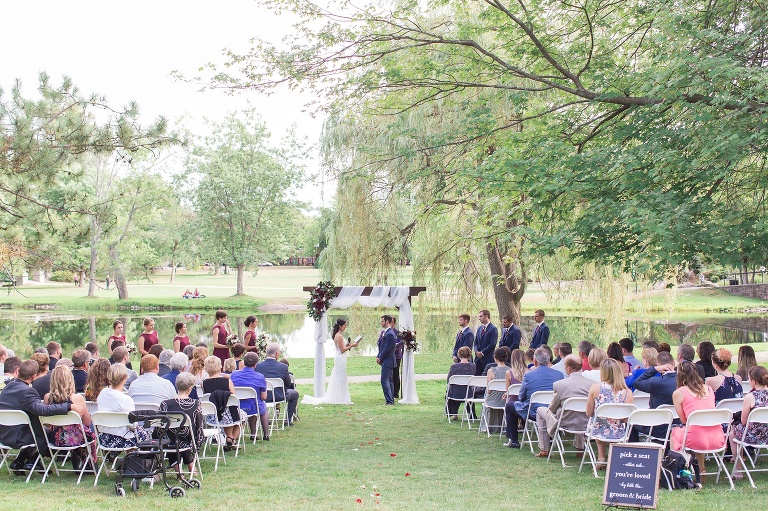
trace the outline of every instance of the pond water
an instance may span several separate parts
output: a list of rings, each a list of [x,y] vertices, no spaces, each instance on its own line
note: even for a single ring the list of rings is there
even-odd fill
[[[568,341],[575,345],[584,338],[604,347],[609,342],[630,334],[641,340],[651,339],[675,346],[684,342],[695,345],[706,340],[718,344],[742,344],[768,341],[768,316],[747,316],[719,317],[690,322],[660,321],[626,319],[608,320],[595,318],[547,316],[547,322],[551,330],[550,345],[558,341]],[[44,346],[52,340],[62,344],[64,354],[68,355],[88,342],[97,342],[103,355],[107,350],[107,339],[112,333],[112,324],[115,319],[123,320],[127,339],[135,341],[142,330],[143,316],[95,315],[70,314],[59,312],[36,312],[19,310],[0,312],[0,343],[12,348],[20,356],[27,357],[37,347]],[[258,314],[261,328],[284,346],[284,355],[289,358],[312,358],[314,354],[314,321],[303,313]],[[455,317],[433,314],[424,316],[417,313],[415,319],[417,336],[423,353],[450,353],[458,327]],[[188,324],[188,334],[192,342],[210,341],[210,332],[214,321],[213,314],[165,314],[154,316],[161,343],[167,347],[171,347],[175,322],[184,321]],[[332,315],[329,323],[342,316],[349,319],[348,335],[352,337],[363,334],[364,338],[356,355],[375,355],[381,311],[365,309],[353,309],[341,314]],[[246,314],[230,314],[230,322],[242,339],[246,329],[243,324]],[[533,318],[523,318],[521,326],[527,336],[534,328]],[[333,356],[333,344],[327,341],[325,348],[327,356]]]

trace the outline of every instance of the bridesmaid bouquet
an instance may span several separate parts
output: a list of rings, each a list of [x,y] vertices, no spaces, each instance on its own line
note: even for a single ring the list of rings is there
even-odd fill
[[[137,353],[138,349],[134,342],[129,342],[125,344],[126,349],[127,349],[129,354]]]
[[[227,346],[231,348],[232,347],[237,344],[241,344],[241,340],[238,338],[237,334],[231,334],[231,335],[227,337],[226,342],[227,342]]]
[[[266,333],[260,333],[257,338],[257,353],[259,357],[259,360],[264,360],[266,357],[266,350],[267,346],[272,340],[271,336]]]
[[[419,345],[416,339],[416,331],[404,330],[398,333],[398,338],[404,343],[404,347],[406,351],[413,353],[419,352]]]

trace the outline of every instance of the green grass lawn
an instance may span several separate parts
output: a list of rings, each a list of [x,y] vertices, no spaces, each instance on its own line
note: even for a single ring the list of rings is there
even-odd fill
[[[125,500],[113,496],[113,478],[103,478],[94,489],[91,476],[76,488],[72,474],[52,478],[42,487],[38,478],[28,484],[4,471],[0,474],[0,504],[3,509],[26,511],[43,509],[172,510],[267,509],[322,511],[341,510],[475,510],[479,509],[544,510],[600,510],[604,482],[593,477],[589,471],[578,474],[576,468],[562,469],[561,464],[534,458],[529,451],[504,448],[496,436],[489,438],[456,423],[449,425],[442,415],[444,382],[430,381],[416,384],[422,404],[385,407],[378,383],[354,384],[350,389],[355,405],[347,406],[300,407],[301,420],[287,431],[274,434],[271,442],[248,447],[247,453],[235,459],[231,455],[215,474],[212,462],[203,461],[204,478],[202,490],[189,492],[186,499],[172,500],[159,487],[151,491],[146,485]],[[709,482],[702,491],[660,491],[658,510],[701,510],[732,509],[736,502],[748,506],[751,500],[758,510],[768,495],[768,476],[759,473],[757,492],[742,481],[732,493],[726,484]],[[312,392],[310,386],[299,386],[300,393]]]

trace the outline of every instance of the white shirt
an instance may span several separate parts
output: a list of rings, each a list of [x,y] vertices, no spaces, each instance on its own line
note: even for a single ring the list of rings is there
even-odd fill
[[[97,398],[98,411],[103,412],[130,412],[135,410],[134,402],[129,396],[122,392],[107,387],[102,389]],[[128,427],[100,427],[98,431],[122,437],[126,437],[129,431]]]
[[[173,384],[169,381],[159,377],[154,371],[140,376],[131,384],[127,394],[132,398],[134,402],[146,402],[159,404],[163,401],[169,399],[175,399],[177,394]]]
[[[583,371],[581,372],[584,377],[599,383],[601,382],[600,377],[600,372],[601,371],[599,369]]]

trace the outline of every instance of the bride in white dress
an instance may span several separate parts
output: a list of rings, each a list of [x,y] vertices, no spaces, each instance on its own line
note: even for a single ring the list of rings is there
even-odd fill
[[[340,318],[334,323],[332,336],[335,348],[334,365],[329,381],[325,397],[321,398],[316,398],[311,396],[305,395],[301,403],[307,404],[352,404],[349,392],[347,377],[347,352],[353,348],[358,346],[359,342],[347,344],[343,334],[347,328],[347,320]]]

